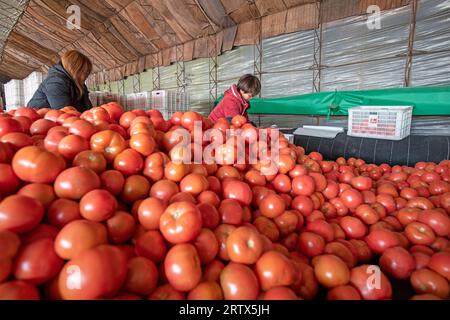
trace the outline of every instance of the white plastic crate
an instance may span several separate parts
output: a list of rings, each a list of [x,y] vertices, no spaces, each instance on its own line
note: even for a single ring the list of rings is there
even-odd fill
[[[412,106],[360,106],[360,107],[349,108],[348,129],[348,136],[394,140],[402,140],[410,134],[413,108]]]
[[[164,118],[164,119],[168,120],[175,112],[179,111],[184,112],[189,111],[189,95],[187,92],[183,93],[179,92],[176,90],[157,90],[152,92],[152,108],[157,110],[161,112]]]
[[[23,82],[24,81],[20,80],[13,79],[4,85],[5,91],[5,103],[6,109],[7,111],[12,110],[25,105],[23,87]]]
[[[40,72],[32,72],[30,75],[23,80],[24,103],[25,105],[30,101],[34,94],[36,92],[43,80],[43,74]]]
[[[147,110],[151,109],[152,103],[152,94],[149,90],[144,92],[134,93],[126,95],[127,107],[128,111],[136,109],[142,109]]]

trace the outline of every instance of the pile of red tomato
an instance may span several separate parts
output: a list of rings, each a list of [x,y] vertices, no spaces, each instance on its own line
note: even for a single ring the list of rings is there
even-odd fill
[[[352,158],[326,162],[317,151],[306,155],[303,149],[290,144],[281,134],[277,174],[264,174],[264,160],[253,164],[181,164],[172,160],[180,156],[180,150],[174,148],[178,141],[172,134],[177,127],[193,131],[193,121],[202,121],[204,129],[215,128],[224,132],[230,128],[241,128],[244,137],[249,137],[256,129],[239,115],[229,124],[225,120],[214,123],[194,112],[176,113],[166,121],[157,110],[135,110],[126,112],[115,102],[80,113],[70,107],[59,110],[22,108],[0,115],[0,299],[315,299],[320,291],[329,299],[392,299],[394,280],[409,283],[412,290],[411,299],[448,299],[450,275],[450,161],[417,164],[413,167],[366,164],[363,160]],[[229,161],[228,146],[217,149]],[[259,141],[256,148],[267,148],[263,141]]]

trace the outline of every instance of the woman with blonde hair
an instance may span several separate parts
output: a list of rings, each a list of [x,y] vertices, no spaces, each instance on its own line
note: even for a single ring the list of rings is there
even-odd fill
[[[89,97],[89,93],[85,84],[85,82],[92,70],[92,63],[85,55],[75,50],[70,50],[63,54],[59,63],[50,68],[46,78],[41,84],[31,99],[28,103],[28,107],[42,108],[43,107],[49,107],[53,109],[60,109],[66,106],[74,106],[78,111],[82,112],[92,107]]]

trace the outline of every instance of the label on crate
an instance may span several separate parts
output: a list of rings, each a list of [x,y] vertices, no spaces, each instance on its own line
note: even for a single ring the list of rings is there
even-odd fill
[[[378,126],[378,114],[370,114],[368,120],[368,127],[371,128],[377,128]]]

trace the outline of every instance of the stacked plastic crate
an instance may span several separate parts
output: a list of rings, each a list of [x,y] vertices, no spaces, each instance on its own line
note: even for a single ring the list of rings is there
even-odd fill
[[[25,105],[25,102],[23,88],[23,82],[24,81],[20,80],[13,79],[4,85],[5,91],[5,100],[6,110],[12,110]]]
[[[156,91],[152,91],[152,108],[160,111],[166,120],[170,118],[172,114],[178,111],[184,112],[189,111],[189,94],[185,92],[186,93],[179,92],[175,90],[158,90]]]
[[[24,102],[25,105],[30,101],[34,94],[36,92],[43,80],[43,74],[40,72],[32,72],[30,75],[23,80],[23,84]]]
[[[134,93],[126,95],[126,108],[128,111],[136,109],[142,109],[147,110],[151,109],[152,105],[152,94],[149,90],[144,92]]]

